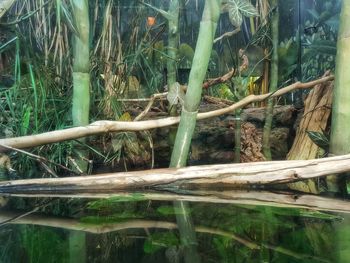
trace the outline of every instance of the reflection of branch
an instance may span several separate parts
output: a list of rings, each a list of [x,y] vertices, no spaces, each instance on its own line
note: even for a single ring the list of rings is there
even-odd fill
[[[27,224],[61,228],[77,231],[83,231],[96,234],[100,234],[129,229],[148,229],[152,228],[175,229],[177,228],[177,224],[172,222],[145,220],[130,220],[125,222],[97,224],[81,223],[75,219],[70,219],[50,217],[42,215],[32,215],[28,214],[24,217],[23,215],[19,216],[12,212],[5,212],[0,211],[0,223],[5,221],[14,224]],[[259,249],[259,246],[248,240],[242,238],[234,234],[220,230],[207,227],[195,227],[196,232],[212,234],[228,237],[252,249]]]
[[[39,205],[30,211],[24,213],[18,214],[12,213],[8,214],[8,212],[4,218],[1,213],[0,211],[0,227],[8,224],[18,222],[18,220],[27,220],[22,218],[27,218],[32,214],[36,212],[41,208],[43,208],[50,204],[52,202],[50,201],[46,202],[43,202],[45,203]]]
[[[232,36],[238,33],[239,31],[240,33],[241,28],[239,27],[234,30],[229,32],[227,32],[225,33],[219,37],[215,39],[214,38],[214,43],[215,43],[223,39],[223,38]]]
[[[82,126],[60,130],[53,131],[40,134],[11,138],[0,139],[0,148],[0,152],[7,151],[1,145],[5,145],[17,148],[22,148],[38,146],[46,144],[53,143],[80,138],[93,135],[110,132],[135,131],[147,130],[156,128],[167,127],[179,123],[181,117],[169,117],[167,118],[135,122],[109,121],[97,121],[86,126]],[[318,84],[333,80],[334,76],[329,76],[305,83],[297,82],[273,93],[269,93],[260,95],[250,95],[228,107],[204,113],[200,113],[196,116],[198,120],[214,117],[233,112],[234,110],[242,108],[256,101],[262,101],[271,97],[277,97],[289,92],[299,89],[311,88]]]
[[[300,260],[306,260],[308,263],[310,260],[310,259],[315,261],[318,262],[322,262],[327,263],[332,261],[319,257],[310,255],[308,254],[304,254],[295,252],[288,249],[283,248],[283,247],[271,245],[264,243],[260,246],[271,250],[272,250],[279,253],[284,254],[288,256],[293,257]],[[301,261],[303,262],[305,261]]]
[[[114,223],[98,224],[98,225],[82,223],[75,219],[67,219],[34,215],[29,215],[24,218],[22,217],[10,223],[13,224],[28,224],[60,228],[77,231],[83,231],[96,234],[108,233],[116,231],[132,229],[147,229],[151,228],[172,229],[177,229],[177,224],[170,222],[146,220],[132,220],[120,223]],[[196,232],[201,233],[226,237],[236,241],[252,250],[257,250],[263,247],[270,249],[279,253],[284,254],[299,259],[311,259],[316,260],[319,262],[330,262],[329,260],[305,254],[301,254],[279,246],[275,246],[267,244],[259,245],[255,242],[250,241],[230,232],[218,229],[198,226],[194,228]],[[0,220],[2,221],[17,216],[13,213],[9,212],[0,212]]]
[[[170,201],[176,200],[180,201],[199,202],[221,204],[238,204],[258,206],[285,207],[313,210],[327,211],[342,213],[350,213],[350,208],[349,201],[346,201],[339,199],[303,194],[297,194],[294,192],[279,192],[230,190],[219,191],[211,190],[186,190],[187,195],[181,193],[177,194],[173,189],[174,193],[166,192],[147,191],[139,192],[114,192],[94,193],[84,192],[70,194],[68,193],[51,193],[47,194],[43,193],[25,194],[9,194],[9,196],[22,197],[29,198],[27,197],[42,198],[49,197],[72,198],[100,199],[103,198],[120,197],[124,200],[134,200],[136,194],[143,200]]]

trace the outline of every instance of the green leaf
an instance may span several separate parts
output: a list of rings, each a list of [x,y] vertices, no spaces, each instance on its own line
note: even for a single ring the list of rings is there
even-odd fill
[[[312,57],[310,56],[323,55],[335,56],[337,50],[335,41],[327,40],[315,40],[306,47],[306,50],[303,59],[309,59]]]
[[[316,145],[325,150],[327,150],[329,146],[329,139],[325,136],[323,132],[307,131],[306,132],[309,137]]]
[[[224,4],[222,10],[223,8],[223,12],[228,12],[230,21],[234,26],[239,27],[240,27],[243,21],[243,16],[250,17],[257,16],[258,14],[257,10],[255,8],[249,1],[245,0],[230,0]]]
[[[245,0],[237,0],[233,2],[236,2],[238,7],[238,8],[242,14],[243,15],[247,17],[251,17],[258,16],[258,13],[256,9],[249,1]]]
[[[156,11],[159,12],[162,16],[168,20],[170,20],[174,19],[174,16],[171,14],[161,9],[155,7],[147,3],[142,2],[142,4],[143,4]]]
[[[170,106],[177,105],[180,101],[180,104],[184,104],[183,103],[185,95],[184,91],[182,90],[181,85],[177,82],[175,82],[169,90],[167,97],[168,103],[169,101]]]
[[[26,135],[28,133],[28,129],[30,124],[30,120],[32,109],[32,107],[31,106],[27,106],[22,118],[22,125],[21,127],[22,135]]]
[[[238,12],[238,9],[237,9],[231,8],[233,9],[230,9],[229,13],[229,17],[231,24],[237,27],[240,27],[243,21],[243,17],[242,17],[241,13]]]

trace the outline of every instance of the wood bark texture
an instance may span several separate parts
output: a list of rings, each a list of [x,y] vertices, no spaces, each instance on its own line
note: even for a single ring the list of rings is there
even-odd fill
[[[326,130],[328,120],[330,116],[331,111],[332,99],[332,95],[334,83],[331,81],[321,84],[317,85],[308,95],[305,101],[304,105],[304,112],[301,121],[297,130],[296,137],[294,141],[293,145],[287,157],[288,160],[303,160],[312,159],[316,158],[319,152],[319,148],[309,137],[306,131],[310,131],[321,132]]]
[[[308,95],[304,104],[304,112],[296,134],[296,138],[290,151],[287,156],[287,160],[305,160],[314,159],[318,157],[320,149],[310,138],[307,133],[307,131],[322,132],[326,130],[327,125],[331,112],[332,98],[334,83],[332,80],[324,83],[315,86],[315,87]],[[299,182],[295,184],[290,184],[289,187],[296,190],[306,192],[317,194],[319,190],[315,181],[311,180],[308,180],[303,182]],[[329,75],[328,71],[325,76]]]
[[[252,186],[271,186],[284,183],[288,183],[325,176],[331,174],[336,174],[350,171],[350,155],[339,156],[320,159],[310,160],[277,161],[235,164],[213,165],[196,166],[181,168],[168,168],[151,170],[117,173],[113,173],[81,177],[54,178],[46,179],[33,179],[9,181],[4,181],[0,182],[0,193],[66,193],[90,191],[94,192],[107,191],[112,191],[153,189],[157,190],[188,189],[199,189],[248,188]]]

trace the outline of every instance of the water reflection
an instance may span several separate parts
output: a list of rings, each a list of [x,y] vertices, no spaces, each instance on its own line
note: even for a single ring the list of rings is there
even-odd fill
[[[244,202],[239,203],[237,199],[223,199],[228,203],[193,202],[188,203],[180,202],[149,200],[142,199],[142,194],[116,196],[100,199],[83,198],[57,198],[53,199],[12,197],[9,201],[8,209],[0,211],[0,222],[7,222],[0,227],[0,262],[189,262],[194,262],[198,256],[198,262],[344,262],[350,262],[350,217],[348,211],[339,212],[319,211],[305,207],[297,208],[271,202],[276,197],[273,193],[269,198],[271,206],[266,205],[267,193],[262,192],[260,196],[265,196],[265,203],[258,203],[259,193],[251,193],[256,195],[256,200],[246,198]],[[304,195],[305,200],[309,200],[311,206],[320,207],[327,202],[333,202],[334,208],[347,205],[346,201]],[[193,224],[193,233],[187,231],[191,228],[185,227],[191,220]],[[21,211],[10,209],[14,207],[21,208]],[[238,202],[229,204],[229,200]],[[23,217],[24,211],[30,211]],[[311,202],[312,198],[319,198]]]

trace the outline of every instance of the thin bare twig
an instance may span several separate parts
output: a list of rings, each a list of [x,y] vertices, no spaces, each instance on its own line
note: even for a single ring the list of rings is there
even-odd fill
[[[210,87],[211,86],[228,81],[229,80],[236,74],[236,70],[235,69],[231,69],[229,72],[224,75],[217,78],[212,79],[208,79],[204,84],[203,82],[203,88],[206,89]]]
[[[33,158],[38,161],[42,163],[45,169],[49,171],[48,172],[52,174],[56,177],[58,176],[54,174],[50,171],[52,169],[48,169],[49,167],[44,163],[49,163],[59,167],[60,168],[67,171],[76,174],[80,174],[60,164],[47,159],[43,157],[17,148],[6,145],[0,144],[0,146],[10,150],[25,154],[26,155]]]
[[[239,31],[240,33],[241,28],[239,27],[234,30],[229,32],[227,32],[225,33],[219,37],[215,39],[214,40],[214,44],[219,41],[226,37],[229,37],[234,35],[238,33]]]
[[[142,119],[149,111],[155,100],[155,99],[160,98],[162,98],[168,94],[167,92],[163,92],[165,93],[161,93],[153,94],[150,99],[147,106],[146,107],[134,120],[134,121],[138,121]]]
[[[17,19],[13,21],[9,22],[0,23],[0,25],[7,25],[5,26],[13,25],[17,24],[24,21],[24,20],[28,19],[32,16],[36,14],[38,12],[53,0],[49,0],[42,4],[41,6],[25,15],[24,15]]]

